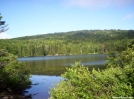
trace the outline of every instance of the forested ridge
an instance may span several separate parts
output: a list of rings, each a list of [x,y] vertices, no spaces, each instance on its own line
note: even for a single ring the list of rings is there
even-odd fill
[[[8,50],[8,52],[9,52],[16,55],[20,57],[38,56],[55,55],[65,55],[80,54],[99,53],[111,53],[120,52],[124,50],[129,46],[131,46],[134,41],[134,30],[81,30],[79,31],[73,31],[67,32],[53,33],[45,34],[30,36],[21,37],[5,40],[0,40],[0,48]]]

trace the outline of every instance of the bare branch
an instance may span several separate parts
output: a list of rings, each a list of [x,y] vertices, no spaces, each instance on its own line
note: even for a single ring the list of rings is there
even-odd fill
[[[1,30],[0,28],[0,33],[7,31],[9,28],[4,29],[3,27]]]

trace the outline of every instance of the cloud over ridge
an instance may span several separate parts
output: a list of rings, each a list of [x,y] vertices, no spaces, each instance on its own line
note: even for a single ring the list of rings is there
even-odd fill
[[[10,36],[6,33],[0,33],[0,39],[9,39],[13,37]]]

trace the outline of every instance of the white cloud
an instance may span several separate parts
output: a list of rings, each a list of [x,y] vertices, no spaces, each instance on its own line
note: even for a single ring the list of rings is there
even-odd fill
[[[0,39],[8,39],[12,38],[12,37],[5,33],[0,33]]]
[[[123,20],[127,20],[132,19],[134,18],[134,13],[129,13],[131,14],[127,14],[123,19]]]
[[[134,0],[63,0],[65,4],[66,2],[66,5],[71,6],[76,6],[90,8],[98,8],[102,7],[115,6],[127,6],[131,4],[133,4],[134,6]]]

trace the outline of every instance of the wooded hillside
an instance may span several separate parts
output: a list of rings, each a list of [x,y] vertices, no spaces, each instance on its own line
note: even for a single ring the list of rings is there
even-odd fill
[[[29,56],[36,56],[55,55],[65,55],[80,54],[99,53],[106,53],[121,52],[121,51],[126,49],[127,47],[132,45],[133,42],[134,44],[134,30],[83,30],[79,31],[75,31],[55,33],[44,34],[40,35],[30,36],[21,37],[5,40],[0,40],[0,48],[2,48],[8,50],[9,52],[14,54],[20,57]]]

